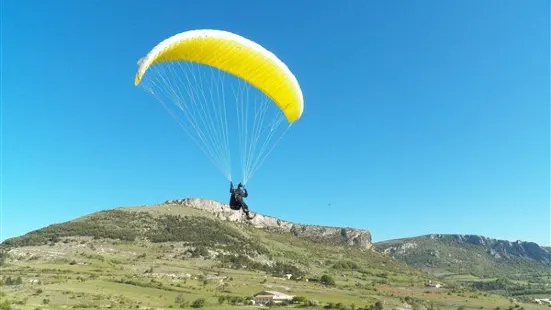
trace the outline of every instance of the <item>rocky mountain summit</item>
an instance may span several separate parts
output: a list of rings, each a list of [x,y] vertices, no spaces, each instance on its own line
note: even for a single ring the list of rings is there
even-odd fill
[[[365,249],[373,249],[371,233],[367,230],[361,229],[332,227],[326,226],[300,224],[282,220],[271,216],[255,213],[255,218],[251,220],[247,220],[243,212],[237,212],[230,209],[229,205],[221,203],[216,201],[198,198],[187,198],[185,199],[169,200],[164,203],[165,207],[188,207],[206,212],[221,220],[241,223],[251,225],[255,227],[270,230],[274,230],[291,233],[298,237],[305,238],[318,242],[340,244],[346,244],[359,247]]]

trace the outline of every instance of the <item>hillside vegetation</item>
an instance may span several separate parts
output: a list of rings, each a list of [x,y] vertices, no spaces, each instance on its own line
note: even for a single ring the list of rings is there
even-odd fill
[[[437,278],[389,256],[372,250],[366,240],[366,232],[328,228],[298,226],[276,229],[284,224],[259,228],[244,222],[221,219],[214,213],[187,206],[164,205],[102,211],[71,221],[50,226],[2,242],[0,256],[2,293],[2,307],[8,309],[13,306],[20,309],[105,308],[119,309],[176,308],[221,308],[246,307],[255,293],[264,290],[280,291],[295,296],[295,303],[286,307],[350,310],[363,309],[423,309],[494,308],[541,309],[523,296],[491,287],[447,283],[441,288],[428,287],[429,280],[435,282]],[[330,238],[311,236],[313,231],[324,231]],[[340,243],[333,233],[344,231]],[[293,227],[301,227],[301,233],[293,232]]]
[[[418,237],[380,242],[375,244],[376,248],[394,258],[405,262],[410,266],[424,270],[435,276],[441,281],[451,284],[465,284],[477,289],[485,290],[512,296],[545,295],[551,295],[551,254],[534,243],[526,242],[512,242],[471,235],[429,235]]]

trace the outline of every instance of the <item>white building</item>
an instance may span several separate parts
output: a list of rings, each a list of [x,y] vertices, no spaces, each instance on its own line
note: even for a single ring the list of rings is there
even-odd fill
[[[429,282],[426,286],[429,287],[441,288],[442,286],[442,284],[438,283],[433,283],[430,279]]]
[[[278,292],[274,291],[263,291],[259,293],[254,295],[254,300],[255,304],[266,304],[271,302],[272,303],[291,303],[293,298],[293,296]]]

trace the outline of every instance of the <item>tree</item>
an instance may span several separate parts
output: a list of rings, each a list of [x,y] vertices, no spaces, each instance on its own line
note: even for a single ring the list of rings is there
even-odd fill
[[[178,304],[183,304],[185,300],[184,301],[184,297],[183,294],[179,294],[175,299],[175,303]]]
[[[374,310],[382,310],[384,309],[381,301],[377,301],[374,306],[373,309]]]
[[[323,284],[327,286],[334,286],[335,284],[335,280],[329,275],[325,274],[321,277],[320,282]]]
[[[201,308],[205,305],[205,301],[206,302],[204,298],[200,298],[195,300],[194,300],[192,304],[191,303],[191,307],[196,308]]]
[[[307,302],[307,298],[303,296],[295,296],[292,298],[292,302],[295,303],[305,303]]]

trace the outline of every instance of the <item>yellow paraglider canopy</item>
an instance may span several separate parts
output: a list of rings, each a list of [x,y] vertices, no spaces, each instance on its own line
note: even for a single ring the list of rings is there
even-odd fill
[[[240,36],[226,31],[205,29],[188,31],[177,34],[163,41],[156,46],[143,58],[139,62],[139,68],[135,78],[135,85],[138,85],[149,67],[158,63],[176,61],[185,61],[194,62],[214,67],[243,79],[261,91],[272,100],[282,111],[288,122],[293,123],[301,117],[303,110],[303,95],[297,80],[285,64],[273,54],[258,44]]]

